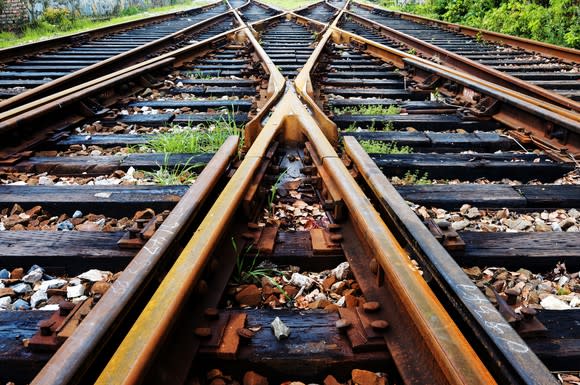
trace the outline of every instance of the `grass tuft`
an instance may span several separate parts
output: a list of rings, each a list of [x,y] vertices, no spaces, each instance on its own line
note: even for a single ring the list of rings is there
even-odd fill
[[[358,106],[347,107],[337,108],[333,108],[333,113],[343,115],[341,114],[362,115],[395,115],[401,113],[401,108],[394,105],[385,106],[381,105],[362,105]]]
[[[159,165],[157,170],[153,171],[144,171],[145,176],[151,179],[154,183],[165,186],[191,184],[195,181],[197,174],[193,171],[203,165],[199,163],[190,164],[191,158],[184,164],[173,167],[168,166],[168,154],[165,155],[164,165]]]
[[[144,146],[154,152],[163,153],[212,153],[217,151],[228,137],[232,135],[242,136],[242,128],[237,126],[234,119],[230,116],[199,129],[183,128],[185,129],[175,129],[170,132],[156,135]]]
[[[406,172],[402,180],[404,184],[415,184],[420,185],[433,184],[432,180],[428,179],[428,173],[426,172],[421,175],[420,174],[418,170],[417,170],[413,172],[409,171]]]
[[[413,149],[409,146],[403,146],[399,147],[395,142],[384,142],[372,140],[361,140],[360,144],[364,150],[368,153],[379,154],[408,154],[413,153]]]

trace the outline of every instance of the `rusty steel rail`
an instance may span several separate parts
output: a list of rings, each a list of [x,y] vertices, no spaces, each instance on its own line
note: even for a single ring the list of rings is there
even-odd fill
[[[297,77],[294,82],[296,90],[311,110],[316,121],[323,131],[328,140],[335,146],[338,142],[338,130],[336,124],[330,120],[313,99],[314,91],[311,78],[311,74],[314,69],[319,58],[328,42],[331,37],[330,28],[336,28],[337,24],[344,12],[350,1],[348,0],[328,28],[320,40],[316,48]]]
[[[0,63],[4,63],[12,60],[16,57],[25,56],[51,50],[57,47],[75,43],[92,38],[99,38],[111,34],[171,19],[176,16],[198,9],[209,9],[220,4],[220,0],[216,1],[203,6],[151,16],[136,20],[119,23],[109,26],[103,27],[59,37],[52,38],[31,43],[0,49]]]
[[[231,10],[222,14],[213,17],[151,42],[114,56],[81,69],[19,94],[0,102],[0,112],[5,112],[19,107],[27,103],[33,103],[38,99],[65,91],[71,87],[88,81],[116,70],[120,67],[127,66],[135,63],[141,58],[158,50],[162,47],[173,43],[182,36],[217,21],[222,18],[233,12]]]
[[[198,56],[206,49],[216,42],[240,31],[243,27],[241,27],[228,31],[214,37],[202,41],[159,56],[87,82],[67,89],[63,91],[53,94],[5,112],[0,113],[0,133],[5,133],[23,126],[30,120],[40,116],[44,116],[47,112],[58,110],[69,104],[77,101],[103,89],[103,84],[117,84],[122,76],[125,80],[138,75],[146,73],[153,68],[157,68],[175,62],[182,60],[186,57],[193,55]]]
[[[262,123],[269,112],[282,95],[285,88],[285,79],[276,66],[256,39],[251,29],[246,26],[239,33],[243,32],[245,37],[252,45],[265,71],[269,74],[268,91],[267,89],[268,101],[253,119],[244,126],[244,145],[246,149],[250,147],[260,131],[263,127]],[[237,12],[233,12],[240,25],[246,25]]]
[[[409,362],[397,362],[402,357],[395,355],[393,357],[402,376],[412,379],[417,368],[435,362],[437,367],[430,366],[430,375],[432,383],[464,384],[494,384],[494,380],[420,274],[410,266],[408,254],[396,240],[353,177],[313,119],[307,112],[302,103],[291,93],[289,97],[302,130],[316,150],[323,163],[324,168],[336,185],[359,232],[364,238],[372,254],[385,272],[387,282],[402,307],[402,312],[409,314],[411,321],[408,326],[410,333],[421,336],[423,345],[415,345],[414,365],[408,366]]]
[[[284,135],[290,141],[296,134],[296,128],[307,136],[314,145],[327,170],[340,190],[354,220],[360,229],[366,229],[366,241],[397,291],[400,300],[414,320],[411,326],[424,342],[421,353],[429,356],[424,363],[435,370],[429,375],[439,383],[464,384],[493,384],[494,380],[419,274],[410,268],[407,254],[395,240],[354,180],[322,132],[294,93],[286,93],[268,122],[259,135],[240,166],[151,299],[101,374],[96,384],[138,384],[146,374],[149,363],[156,357],[157,350],[170,332],[177,315],[192,292],[210,255],[221,239],[222,229],[227,225],[260,163],[271,140],[284,128]]]
[[[365,4],[357,2],[359,6],[370,10],[374,9],[391,13],[405,19],[430,25],[438,26],[453,31],[468,35],[474,38],[478,36],[485,40],[500,44],[506,44],[515,48],[520,48],[553,57],[558,58],[570,63],[576,63],[580,62],[580,50],[537,41],[529,39],[462,25],[451,23],[413,14],[397,11],[393,11],[370,4]]]
[[[97,380],[95,384],[139,384],[146,374],[150,361],[155,358],[161,344],[167,337],[180,311],[196,285],[212,252],[221,240],[221,235],[244,196],[254,174],[261,164],[268,145],[279,131],[284,118],[284,108],[278,108],[273,114],[266,125],[261,131],[239,167],[219,196],[180,255],[159,286],[157,290]]]
[[[195,183],[189,188],[165,220],[125,269],[121,275],[73,333],[37,375],[31,384],[36,385],[65,385],[74,382],[83,383],[80,377],[125,317],[127,312],[141,293],[157,267],[173,249],[197,216],[202,205],[214,189],[218,180],[222,177],[231,161],[237,154],[239,140],[238,136],[231,136],[224,143],[197,178]]]
[[[403,43],[426,57],[438,57],[438,64],[443,64],[478,77],[482,79],[527,95],[539,100],[562,107],[570,109],[576,112],[580,112],[580,103],[559,94],[525,81],[455,53],[399,31],[358,15],[347,10],[345,13],[352,19],[378,30],[390,37]],[[580,60],[580,52],[577,56],[579,62]]]
[[[378,202],[387,214],[392,224],[401,229],[408,243],[422,259],[439,286],[452,301],[450,301],[470,329],[474,331],[488,356],[484,361],[489,369],[505,383],[516,384],[558,384],[556,380],[544,365],[475,285],[471,281],[444,248],[433,236],[370,157],[353,137],[345,136],[344,141],[345,152],[354,163],[358,171],[372,190]]]
[[[574,158],[580,150],[580,140],[578,136],[580,132],[580,114],[555,105],[550,104],[463,72],[443,66],[401,51],[383,45],[338,28],[332,27],[332,39],[335,43],[344,44],[356,43],[371,55],[389,61],[402,70],[409,65],[433,74],[439,75],[446,79],[459,83],[470,89],[477,89],[501,102],[501,110],[494,117],[514,130],[523,129],[548,152],[560,160],[568,162],[574,162]],[[555,124],[571,132],[571,138],[564,138],[564,143],[552,135]]]

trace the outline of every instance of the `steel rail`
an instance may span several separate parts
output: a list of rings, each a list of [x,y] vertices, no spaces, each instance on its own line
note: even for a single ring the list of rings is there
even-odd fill
[[[394,290],[394,294],[414,322],[409,328],[423,337],[425,346],[416,348],[429,356],[430,362],[436,362],[437,368],[432,368],[434,383],[465,384],[493,384],[494,380],[420,274],[410,267],[409,255],[396,240],[342,161],[313,118],[294,94],[288,93],[285,106],[291,106],[302,130],[314,147],[323,163],[323,167],[337,186],[353,220],[370,249],[371,253],[380,264],[386,275],[386,279]]]
[[[562,149],[566,154],[567,150],[557,139],[549,137],[544,129],[549,129],[543,122],[554,124],[568,130],[576,135],[580,130],[580,114],[547,103],[543,103],[533,98],[457,70],[449,68],[389,47],[346,31],[333,27],[333,42],[340,44],[349,43],[353,41],[361,43],[366,51],[370,54],[392,62],[397,67],[403,69],[407,63],[432,73],[436,73],[444,77],[460,83],[472,89],[477,89],[502,101],[502,105],[508,106],[513,109],[506,113],[498,114],[498,119],[508,126],[515,130],[522,128],[528,130],[533,137],[542,143],[549,144],[548,149]],[[567,156],[559,156],[558,159],[569,162],[574,161]],[[570,144],[577,147],[577,139],[572,138]]]
[[[54,47],[77,43],[90,38],[96,38],[123,31],[168,20],[177,16],[196,10],[210,9],[220,4],[220,0],[203,6],[151,16],[136,20],[119,23],[113,25],[53,38],[16,46],[7,48],[0,49],[0,63],[11,61],[16,57],[24,56],[38,53],[44,50],[54,49]]]
[[[243,7],[247,6],[249,4],[250,0],[247,0],[246,3],[245,3],[238,7],[233,7],[229,1],[227,0],[225,0],[230,8],[234,10],[236,10]]]
[[[306,16],[298,14],[293,11],[291,11],[287,12],[291,15],[291,17],[302,23],[299,24],[310,24],[310,25],[314,24],[319,31],[317,32],[321,32],[327,29],[328,25],[328,23],[324,23],[318,20],[312,19]]]
[[[580,103],[561,95],[513,76],[450,51],[397,30],[351,12],[347,11],[344,13],[353,19],[371,26],[373,28],[378,29],[390,37],[401,42],[427,57],[437,57],[441,64],[445,64],[454,68],[465,72],[499,85],[530,96],[535,98],[561,107],[568,108],[576,112],[580,112]]]
[[[336,27],[332,27],[336,32],[333,36],[338,43],[350,42],[351,38],[373,47],[378,48],[375,52],[384,52],[388,54],[390,59],[393,59],[395,65],[402,69],[404,66],[404,60],[412,60],[425,66],[434,68],[458,75],[470,80],[500,91],[506,94],[540,107],[553,113],[553,119],[557,119],[561,116],[567,119],[580,122],[580,114],[558,106],[537,99],[491,82],[483,80],[476,76],[455,69],[451,69],[439,64],[423,59],[402,51],[389,47]]]
[[[0,102],[0,111],[8,111],[24,104],[46,96],[77,85],[97,76],[102,75],[114,70],[120,66],[131,64],[144,56],[157,50],[162,46],[172,43],[181,36],[201,28],[218,20],[228,15],[231,11],[226,12],[203,21],[166,36],[104,60],[88,66],[64,76],[60,77]]]
[[[355,138],[347,136],[343,140],[346,153],[373,192],[379,203],[386,212],[394,225],[402,229],[408,243],[418,255],[423,256],[423,260],[441,288],[452,301],[451,302],[470,328],[474,330],[489,356],[486,360],[487,367],[505,383],[516,384],[554,384],[558,383],[545,366],[487,299],[466,275],[440,243],[436,240],[370,157],[362,148]]]
[[[285,112],[283,108],[278,108],[272,115],[258,136],[231,179],[225,187],[174,264],[169,271],[150,300],[97,380],[96,385],[125,384],[139,384],[146,374],[149,362],[155,357],[161,344],[167,337],[177,317],[198,281],[211,254],[220,241],[223,230],[229,223],[262,161],[268,146],[283,124]]]
[[[257,40],[252,31],[241,18],[238,12],[234,12],[235,17],[241,25],[246,25],[242,30],[246,37],[252,45],[264,68],[265,72],[269,74],[268,88],[267,90],[268,100],[255,117],[244,126],[244,146],[247,150],[251,145],[263,127],[262,123],[271,109],[281,96],[285,88],[285,79],[274,63]]]
[[[315,119],[325,134],[328,140],[335,146],[338,142],[338,132],[337,125],[332,121],[326,115],[313,99],[314,91],[311,78],[311,74],[315,67],[319,58],[328,42],[331,37],[331,28],[336,27],[350,1],[351,0],[347,0],[344,5],[328,28],[320,40],[317,46],[294,81],[296,90],[311,110]]]
[[[45,97],[2,113],[0,113],[0,134],[24,125],[31,118],[45,114],[49,111],[61,109],[64,105],[69,104],[87,95],[91,91],[96,91],[100,90],[99,86],[104,84],[104,82],[113,82],[121,76],[131,76],[130,74],[138,74],[145,73],[150,66],[157,67],[167,64],[174,61],[181,60],[180,58],[191,54],[199,54],[199,51],[217,41],[229,35],[239,31],[244,27],[239,27],[208,39],[159,56],[112,73],[65,90]]]
[[[399,15],[404,19],[415,21],[419,20],[426,24],[441,26],[448,29],[474,37],[480,36],[482,38],[496,43],[509,45],[513,47],[528,50],[561,59],[570,63],[576,64],[580,62],[580,50],[567,47],[563,47],[552,44],[500,33],[433,19],[426,17],[398,11],[392,11],[370,4],[355,3],[360,6],[367,9],[374,9],[391,13],[395,15]]]
[[[231,161],[237,154],[239,140],[238,136],[230,136],[219,149],[197,178],[195,183],[190,187],[154,234],[132,260],[119,277],[74,332],[51,358],[30,384],[35,385],[66,385],[72,382],[82,383],[80,377],[99,351],[125,317],[127,312],[141,292],[155,269],[191,225],[202,205],[213,190],[218,180],[222,177]]]

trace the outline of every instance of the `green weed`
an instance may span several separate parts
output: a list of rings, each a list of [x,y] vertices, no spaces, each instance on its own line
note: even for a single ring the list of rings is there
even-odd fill
[[[237,256],[236,261],[235,272],[233,277],[233,281],[239,284],[249,284],[253,283],[257,284],[261,284],[263,278],[267,278],[271,285],[275,287],[285,296],[288,301],[292,300],[285,290],[271,277],[283,274],[281,272],[273,268],[261,267],[257,262],[257,260],[259,253],[252,257],[250,262],[248,262],[250,258],[248,254],[253,245],[254,244],[250,244],[243,253],[237,253],[237,248],[235,240],[232,237],[232,244]]]
[[[359,105],[361,106],[342,107],[333,109],[333,114],[340,114],[363,115],[395,115],[401,113],[401,108],[395,105],[384,106],[382,105]]]
[[[144,171],[145,176],[149,178],[157,184],[165,186],[190,184],[194,182],[197,176],[197,174],[193,171],[203,165],[200,163],[190,164],[191,158],[184,164],[172,167],[168,166],[168,155],[166,154],[163,165],[159,165],[157,170],[153,171]]]
[[[205,73],[201,71],[185,71],[185,75],[191,79],[197,79],[206,80],[213,79],[219,77],[219,73],[218,72],[218,76],[213,76]]]
[[[273,212],[274,208],[274,203],[276,195],[277,192],[280,184],[284,177],[285,177],[287,170],[286,170],[280,174],[277,179],[273,184],[270,189],[270,194],[268,197],[268,206]]]
[[[402,179],[405,185],[406,184],[414,184],[421,185],[432,184],[433,182],[432,180],[428,179],[428,173],[424,172],[421,176],[418,170],[417,170],[413,172],[407,171]]]
[[[379,154],[408,154],[413,153],[413,149],[408,146],[403,146],[399,147],[395,142],[384,142],[372,140],[361,140],[360,144],[364,150],[368,153]]]
[[[156,135],[148,141],[144,148],[150,148],[153,152],[162,153],[212,153],[217,151],[228,137],[232,135],[242,136],[242,127],[238,127],[232,116],[228,117],[213,123],[206,123],[205,127],[195,130],[190,128],[176,129],[170,132]]]

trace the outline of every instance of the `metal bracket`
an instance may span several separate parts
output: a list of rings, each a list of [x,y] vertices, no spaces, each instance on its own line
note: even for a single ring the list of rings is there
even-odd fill
[[[465,242],[461,238],[458,233],[449,226],[446,222],[436,223],[431,219],[426,221],[427,226],[430,231],[439,242],[448,250],[456,251],[465,249]]]
[[[53,313],[50,318],[39,322],[39,331],[29,340],[28,347],[34,351],[55,351],[65,342],[67,338],[71,336],[78,326],[88,313],[92,307],[94,301],[92,297],[76,304],[64,301],[59,304],[59,310]]]
[[[140,249],[153,235],[169,214],[168,210],[162,213],[153,217],[137,219],[134,224],[117,243],[120,248],[135,249]]]

